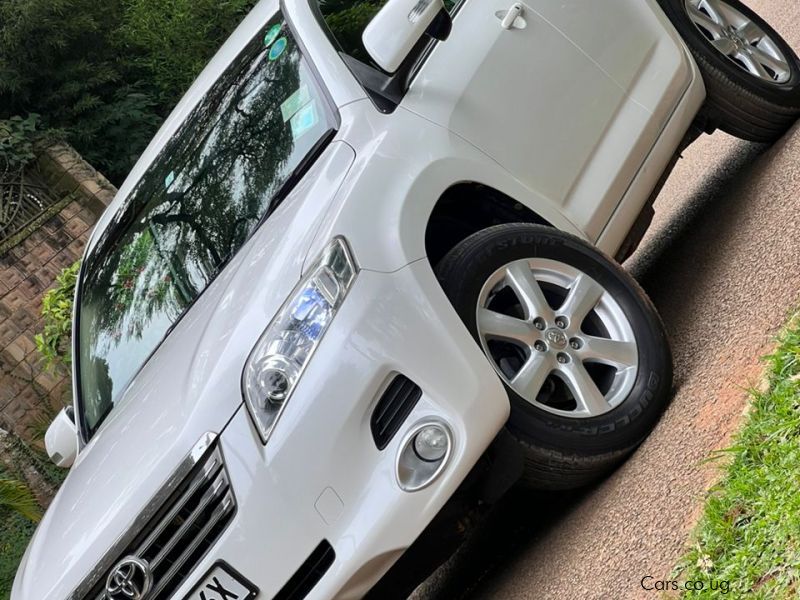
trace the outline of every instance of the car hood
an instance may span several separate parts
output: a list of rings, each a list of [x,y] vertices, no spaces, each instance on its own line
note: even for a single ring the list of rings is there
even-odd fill
[[[329,205],[341,185],[356,155],[344,142],[332,141],[294,190],[182,318],[131,383],[102,427],[82,452],[38,528],[19,569],[11,600],[64,600],[85,579],[119,538],[124,536],[142,511],[205,433],[220,433],[242,404],[240,381],[243,366],[252,347],[301,277],[303,263]]]

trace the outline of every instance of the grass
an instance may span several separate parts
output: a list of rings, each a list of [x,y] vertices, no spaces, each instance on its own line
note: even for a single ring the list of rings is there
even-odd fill
[[[21,558],[27,546],[29,540],[35,528],[33,523],[20,516],[9,513],[0,516],[0,600],[8,600],[10,597],[12,584]]]
[[[0,485],[0,600],[9,600],[14,579],[21,559],[37,525],[30,519],[39,519],[40,510],[28,493],[15,493],[13,485],[10,490]],[[10,443],[6,446],[10,451],[10,455],[14,468],[10,470],[0,465],[0,483],[4,480],[20,480],[22,465],[34,466],[45,482],[57,486],[66,475],[66,471],[57,467],[45,459],[35,450],[26,445],[17,436],[11,436]]]
[[[702,517],[695,531],[691,548],[677,566],[675,574],[681,581],[706,581],[703,591],[683,591],[684,597],[699,598],[732,598],[777,599],[797,597],[800,593],[800,313],[797,313],[779,337],[776,350],[767,358],[768,391],[751,391],[751,409],[732,447],[722,453],[730,459],[722,480],[709,492]],[[709,582],[729,581],[729,593],[710,589]]]
[[[36,511],[28,505],[32,502],[27,493],[22,495],[11,493],[6,489],[4,498],[8,503],[4,506],[0,501],[0,600],[9,600],[12,584],[21,558],[33,533],[35,526],[33,522],[11,509],[14,500],[22,499],[21,507],[27,512]],[[8,474],[0,466],[0,478],[5,478]]]

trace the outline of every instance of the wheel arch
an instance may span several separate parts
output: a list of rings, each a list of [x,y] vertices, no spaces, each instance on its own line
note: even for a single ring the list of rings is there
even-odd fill
[[[452,185],[443,192],[435,203],[426,223],[425,234],[425,249],[428,260],[433,267],[454,247],[460,242],[476,232],[494,225],[519,222],[544,225],[554,227],[552,223],[526,205],[495,188],[475,181],[466,181]]]

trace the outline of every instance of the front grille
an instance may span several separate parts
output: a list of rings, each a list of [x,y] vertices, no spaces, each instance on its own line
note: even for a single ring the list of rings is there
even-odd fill
[[[371,418],[371,429],[376,446],[380,450],[384,450],[418,402],[422,394],[421,389],[413,381],[402,375],[397,375],[390,384],[376,405]]]
[[[278,593],[274,596],[273,600],[303,600],[323,577],[335,560],[335,552],[330,543],[324,540],[317,547],[303,564]]]
[[[108,575],[122,559],[132,556],[144,561],[150,566],[154,584],[147,600],[167,600],[193,571],[230,522],[235,512],[236,503],[220,449],[213,438],[208,437],[200,453],[196,450],[141,516],[126,538],[131,541],[118,543],[94,573],[95,580],[84,582],[88,592],[79,594],[80,587],[70,598],[89,600],[106,600],[105,585]]]

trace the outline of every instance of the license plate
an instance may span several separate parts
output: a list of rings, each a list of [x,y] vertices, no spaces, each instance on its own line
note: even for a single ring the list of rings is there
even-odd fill
[[[258,594],[258,589],[245,578],[226,563],[221,561],[215,564],[188,595],[183,600],[253,600]]]

